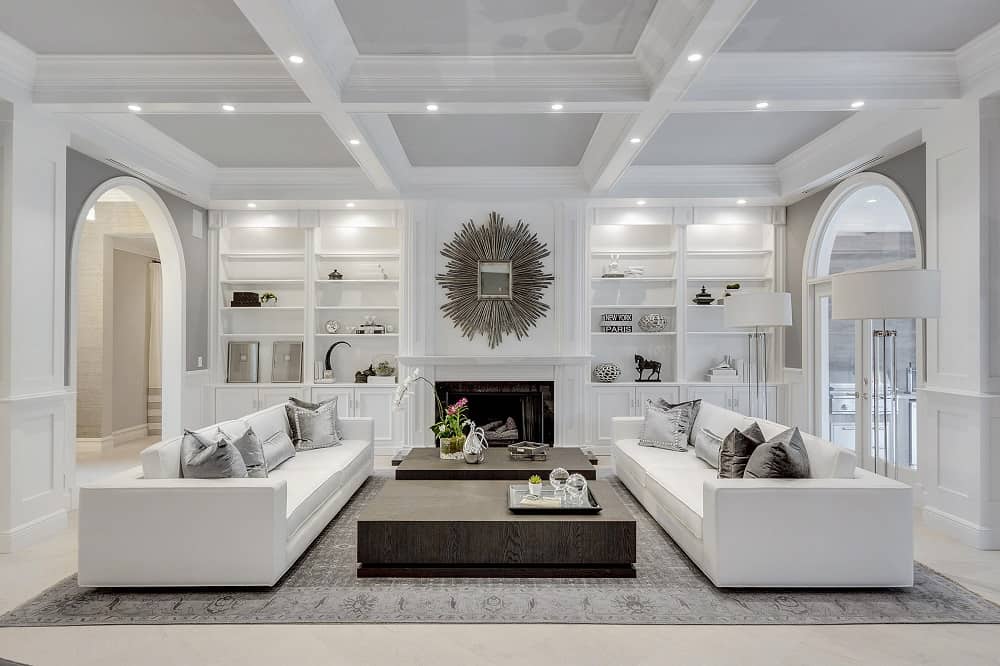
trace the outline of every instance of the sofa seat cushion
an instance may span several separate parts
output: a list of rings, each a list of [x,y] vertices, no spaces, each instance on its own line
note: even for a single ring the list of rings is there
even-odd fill
[[[646,468],[646,487],[648,495],[665,507],[674,517],[698,539],[702,538],[704,483],[708,480],[716,478],[716,470],[703,464],[702,468],[681,468],[657,465]]]
[[[300,452],[295,456],[270,473],[270,479],[286,479],[287,487],[286,516],[287,520],[287,534],[291,535],[338,490],[358,465],[366,459],[366,453],[369,443],[361,440],[343,440],[340,446]]]
[[[659,466],[695,470],[710,469],[709,465],[695,455],[694,448],[681,452],[640,446],[637,439],[625,439],[615,443],[616,454],[628,456],[639,466],[647,470],[653,466]]]

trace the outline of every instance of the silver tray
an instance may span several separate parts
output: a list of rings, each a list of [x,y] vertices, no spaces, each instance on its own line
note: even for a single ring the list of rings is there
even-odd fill
[[[601,512],[602,508],[593,495],[589,487],[587,489],[587,496],[585,502],[581,504],[566,504],[564,497],[558,498],[555,490],[549,487],[542,489],[539,497],[559,499],[558,505],[554,503],[534,505],[522,505],[520,500],[529,494],[527,484],[514,484],[509,486],[508,499],[508,507],[511,512],[515,513],[536,514],[540,513],[557,514],[596,514]]]

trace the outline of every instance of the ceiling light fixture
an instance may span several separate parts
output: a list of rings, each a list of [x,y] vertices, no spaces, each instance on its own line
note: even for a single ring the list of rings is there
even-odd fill
[[[759,101],[755,106],[756,109],[761,110],[767,109],[769,106],[769,102],[765,101]]]
[[[644,200],[638,200],[636,203],[636,205],[641,206],[645,206],[647,202]]]
[[[629,139],[629,143],[633,144],[637,144],[641,143],[641,138],[639,137],[632,137]]]
[[[304,58],[299,55],[292,55],[287,59],[293,64],[299,65],[304,63]]]
[[[865,101],[861,100],[858,100],[851,103],[851,108],[856,109],[863,108],[861,107],[865,106]]]
[[[230,104],[223,104],[221,107],[222,111],[227,112],[233,112],[236,110],[234,105]]]
[[[346,205],[347,208],[354,208],[356,204],[353,202],[347,202]]]
[[[554,111],[560,111],[564,108],[563,104],[559,103],[553,103],[550,108]]]
[[[127,108],[129,111],[137,113],[142,111],[142,107],[140,105],[136,104],[128,104]]]
[[[247,207],[252,209],[257,207],[257,204],[254,202],[248,202],[247,205]]]
[[[353,146],[357,146],[362,142],[358,139],[349,139],[349,144]]]
[[[430,112],[438,111],[439,108],[437,104],[430,103],[432,104],[426,104],[426,110]]]
[[[874,204],[878,202],[878,200],[873,198],[871,199],[869,199],[864,203],[869,204]]]
[[[702,61],[703,57],[701,53],[692,53],[687,56],[687,61],[691,63],[696,63]]]
[[[740,198],[742,199],[739,199],[735,202],[739,205],[742,206],[747,204],[747,201],[748,200]]]

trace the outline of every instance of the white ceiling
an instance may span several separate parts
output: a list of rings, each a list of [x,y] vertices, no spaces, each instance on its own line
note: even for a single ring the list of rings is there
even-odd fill
[[[472,167],[503,166],[546,167],[577,166],[600,118],[599,114],[552,114],[469,115],[391,115],[390,120],[412,166],[428,167],[468,166]]]
[[[733,113],[670,114],[640,153],[634,163],[647,166],[682,165],[750,165],[773,164],[842,121],[851,114],[844,112],[789,112],[754,111]]]
[[[565,54],[626,54],[632,52],[657,0],[419,0],[335,0],[359,52],[366,55],[411,54],[456,55]]]
[[[38,54],[270,54],[270,50],[231,0],[5,0],[0,3],[0,29]]]
[[[1000,21],[1000,0],[759,0],[722,48],[728,51],[931,51],[954,50]]]
[[[293,115],[215,114],[211,115],[143,115],[146,121],[175,140],[219,167],[248,168],[266,168],[299,167],[307,168],[356,166],[354,159],[319,115]]]

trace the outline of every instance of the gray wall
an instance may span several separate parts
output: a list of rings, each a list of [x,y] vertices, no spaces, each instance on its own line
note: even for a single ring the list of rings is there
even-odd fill
[[[113,330],[114,342],[112,398],[112,427],[115,431],[147,424],[148,358],[148,268],[151,258],[116,249],[113,253],[113,277],[114,303]]]
[[[829,187],[787,207],[786,213],[786,287],[792,295],[793,325],[785,330],[785,367],[802,369],[802,272],[807,240],[819,209],[837,184]],[[921,145],[868,170],[883,175],[895,181],[913,203],[922,237],[925,231],[926,207],[926,168],[925,147]]]
[[[207,236],[199,240],[192,235],[192,219],[194,210],[205,211],[201,208],[151,184],[153,188],[164,201],[175,223],[181,242],[186,270],[186,370],[198,370],[197,357],[202,356],[206,368],[208,363],[208,243]],[[67,295],[69,291],[71,275],[69,270],[73,236],[80,212],[88,196],[102,183],[112,178],[130,175],[71,149],[67,149],[66,186],[67,231],[66,236]],[[67,327],[69,324],[69,299],[67,299]],[[70,337],[67,333],[67,358]]]

